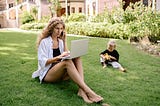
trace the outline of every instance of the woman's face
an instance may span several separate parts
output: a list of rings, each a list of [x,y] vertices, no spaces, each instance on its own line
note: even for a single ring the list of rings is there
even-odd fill
[[[58,37],[60,37],[61,33],[64,29],[62,24],[57,24],[54,29],[53,34]]]

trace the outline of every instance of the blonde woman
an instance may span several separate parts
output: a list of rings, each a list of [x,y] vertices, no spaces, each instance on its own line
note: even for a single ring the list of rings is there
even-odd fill
[[[42,82],[55,82],[71,79],[79,86],[79,89],[77,95],[81,97],[82,97],[85,102],[90,103],[99,102],[103,100],[103,98],[95,93],[92,89],[88,87],[88,86],[84,81],[83,69],[82,64],[80,57],[68,60],[61,61],[62,57],[69,55],[69,52],[68,52],[66,39],[65,26],[64,22],[59,18],[57,17],[53,17],[49,22],[46,28],[45,27],[42,33],[39,37],[37,41],[38,53],[38,70],[34,72],[33,71],[32,78],[40,77],[39,78],[41,83]]]

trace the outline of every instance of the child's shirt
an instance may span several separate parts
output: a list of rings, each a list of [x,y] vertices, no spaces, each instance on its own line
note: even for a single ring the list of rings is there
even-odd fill
[[[110,51],[106,49],[106,50],[100,53],[100,54],[104,54],[103,55],[107,53],[107,54],[112,56],[116,58],[116,60],[112,59],[110,60],[106,60],[106,62],[110,62],[117,61],[118,63],[119,59],[119,54],[117,50],[113,50],[111,53]]]

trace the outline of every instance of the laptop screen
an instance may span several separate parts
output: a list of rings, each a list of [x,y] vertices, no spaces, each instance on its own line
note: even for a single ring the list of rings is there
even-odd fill
[[[89,40],[87,39],[81,39],[79,40],[72,40],[71,43],[71,51],[70,49],[71,53],[70,56],[71,54],[71,58],[79,57],[83,55],[87,54],[88,48],[88,44]]]

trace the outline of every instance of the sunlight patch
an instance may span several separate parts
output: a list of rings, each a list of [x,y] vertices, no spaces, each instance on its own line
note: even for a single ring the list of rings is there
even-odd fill
[[[0,47],[0,50],[6,50],[13,51],[17,50],[17,49],[10,47]]]
[[[29,56],[31,54],[23,53],[16,53],[19,55],[25,56]]]
[[[4,52],[0,52],[1,55],[9,55],[9,53]]]
[[[24,43],[20,44],[10,43],[4,44],[7,46],[11,46],[24,47],[28,47],[28,45]]]
[[[12,43],[8,43],[4,45],[11,46],[19,46],[19,44]]]
[[[32,57],[22,57],[22,59],[30,60],[34,60],[36,58]]]
[[[19,46],[21,47],[28,47],[28,45],[24,43]]]

